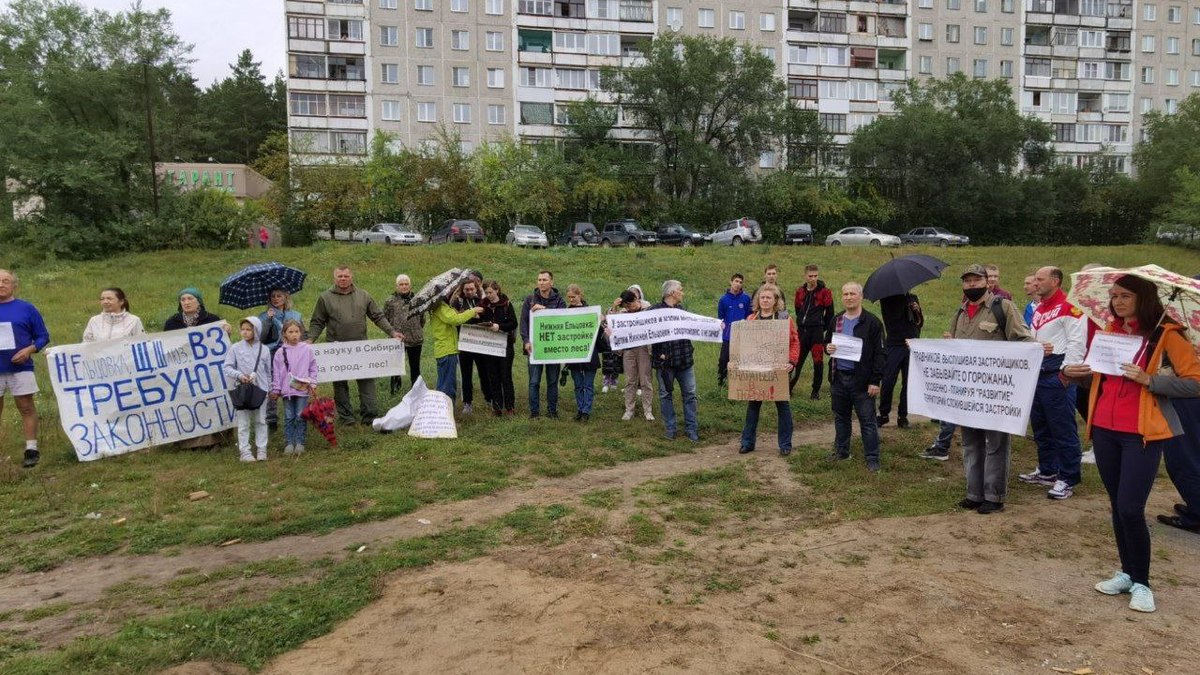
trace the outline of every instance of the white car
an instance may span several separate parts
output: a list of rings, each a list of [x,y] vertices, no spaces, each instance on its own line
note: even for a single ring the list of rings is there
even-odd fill
[[[535,226],[525,225],[517,225],[506,234],[506,243],[515,246],[521,246],[545,248],[549,246],[548,238],[544,231]]]
[[[415,245],[423,243],[424,239],[422,235],[402,225],[394,223],[379,223],[360,235],[360,240],[365,244],[375,243]]]
[[[825,243],[830,246],[848,245],[871,246],[886,246],[897,247],[901,245],[901,241],[899,237],[881,232],[873,228],[865,227],[846,227],[828,236]]]

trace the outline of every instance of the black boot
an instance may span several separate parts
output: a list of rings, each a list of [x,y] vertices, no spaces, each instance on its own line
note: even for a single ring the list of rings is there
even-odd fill
[[[26,449],[24,455],[22,466],[24,468],[31,468],[37,465],[40,459],[40,454],[38,450],[32,449]]]

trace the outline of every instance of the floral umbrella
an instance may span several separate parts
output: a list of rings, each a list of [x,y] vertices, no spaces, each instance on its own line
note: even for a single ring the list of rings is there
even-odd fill
[[[1156,265],[1146,265],[1138,267],[1125,269],[1100,267],[1072,274],[1072,287],[1068,296],[1069,301],[1082,309],[1091,320],[1104,327],[1114,318],[1109,310],[1109,289],[1119,277],[1129,274],[1151,281],[1159,287],[1159,294],[1168,315],[1187,329],[1187,337],[1194,344],[1200,346],[1200,280],[1176,274]]]

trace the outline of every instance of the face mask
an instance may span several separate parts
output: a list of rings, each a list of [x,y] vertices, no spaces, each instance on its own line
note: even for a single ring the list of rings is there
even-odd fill
[[[964,289],[964,294],[970,302],[978,302],[988,290],[985,288],[970,288],[968,289]]]

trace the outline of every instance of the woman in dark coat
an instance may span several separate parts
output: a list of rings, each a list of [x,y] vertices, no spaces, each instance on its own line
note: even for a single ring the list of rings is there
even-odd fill
[[[507,347],[505,356],[478,356],[482,371],[486,397],[490,402],[494,416],[515,414],[515,398],[512,374],[512,367],[514,356],[515,332],[518,326],[517,316],[513,306],[497,281],[493,280],[484,283],[484,297],[480,306],[484,309],[478,318],[477,324],[507,334]]]
[[[176,330],[195,326],[223,322],[220,317],[207,311],[204,304],[202,293],[194,287],[189,287],[180,291],[178,295],[178,312],[167,320],[164,325],[164,331]],[[229,327],[225,325],[227,332]]]

